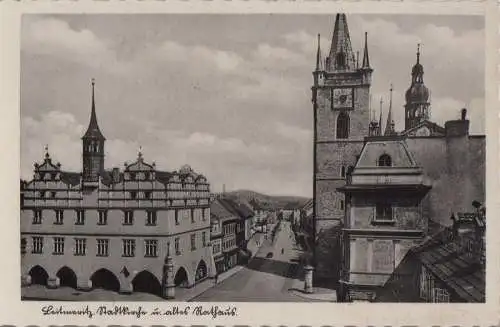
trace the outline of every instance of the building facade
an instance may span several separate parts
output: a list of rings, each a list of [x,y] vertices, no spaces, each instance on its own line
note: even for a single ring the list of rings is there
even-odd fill
[[[466,211],[472,201],[485,201],[485,137],[481,135],[470,135],[466,108],[459,112],[460,119],[447,121],[443,127],[430,120],[430,92],[424,82],[424,72],[419,49],[411,73],[410,85],[405,94],[405,130],[396,132],[392,114],[392,86],[386,124],[383,129],[382,107],[378,121],[369,114],[370,83],[373,70],[370,66],[366,34],[362,61],[358,61],[351,48],[350,38],[345,14],[337,14],[330,52],[324,61],[318,48],[312,95],[315,125],[314,142],[314,218],[315,260],[317,276],[340,280],[339,299],[345,301],[374,300],[377,292],[391,277],[410,249],[420,244],[427,237],[431,219],[446,226],[450,211]]]
[[[345,14],[337,14],[333,34],[331,46],[329,52],[323,61],[318,34],[318,46],[316,62],[316,67],[313,74],[312,98],[314,118],[314,157],[313,186],[315,234],[312,238],[318,240],[315,249],[315,277],[337,279],[339,259],[336,254],[339,244],[338,229],[344,217],[345,201],[344,194],[337,189],[345,184],[346,173],[349,167],[353,167],[362,148],[364,137],[368,135],[369,107],[369,98],[372,70],[369,62],[368,49],[365,36],[365,44],[362,63],[359,62],[352,48],[349,31]]]
[[[237,243],[237,231],[242,225],[240,217],[233,210],[229,209],[223,198],[216,198],[210,205],[212,216],[212,242],[215,264],[217,273],[222,273],[232,268],[238,264],[238,254],[240,249]]]
[[[210,242],[210,228],[209,185],[205,177],[186,165],[178,171],[169,172],[158,170],[155,163],[146,163],[140,150],[134,163],[125,163],[123,170],[116,168],[104,170],[104,153],[105,139],[98,126],[94,98],[94,82],[92,82],[92,102],[91,117],[88,129],[82,138],[82,173],[63,171],[60,163],[54,163],[47,150],[42,164],[35,163],[33,179],[24,183],[22,187],[23,200],[21,204],[21,271],[23,284],[43,284],[49,287],[69,286],[81,289],[103,288],[121,292],[145,291],[161,295],[167,279],[164,272],[164,263],[168,257],[173,264],[173,279],[176,286],[190,287],[214,271]]]

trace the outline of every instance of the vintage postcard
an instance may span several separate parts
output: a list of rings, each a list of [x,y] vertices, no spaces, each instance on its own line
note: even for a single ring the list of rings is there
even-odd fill
[[[294,325],[493,325],[499,323],[499,251],[496,237],[498,206],[498,153],[497,16],[494,2],[426,3],[336,3],[194,2],[162,3],[34,2],[0,3],[1,21],[2,109],[4,224],[2,239],[5,291],[2,295],[2,322],[17,325],[82,324],[105,325],[113,324]]]

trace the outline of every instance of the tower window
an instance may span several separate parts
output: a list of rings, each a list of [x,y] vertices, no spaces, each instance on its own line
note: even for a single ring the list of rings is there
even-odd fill
[[[378,160],[378,166],[383,167],[388,167],[392,166],[392,160],[390,156],[386,154],[384,154],[380,156]]]
[[[337,139],[347,139],[349,136],[349,123],[350,123],[348,114],[344,112],[340,112],[337,119],[337,126],[336,135]]]
[[[346,175],[346,171],[345,166],[342,166],[341,169],[341,177],[345,177]]]

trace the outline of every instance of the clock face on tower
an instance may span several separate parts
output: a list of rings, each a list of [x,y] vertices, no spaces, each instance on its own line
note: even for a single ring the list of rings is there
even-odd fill
[[[337,89],[333,89],[333,107],[334,109],[343,108],[352,108],[353,106],[353,89],[351,88],[335,88]]]

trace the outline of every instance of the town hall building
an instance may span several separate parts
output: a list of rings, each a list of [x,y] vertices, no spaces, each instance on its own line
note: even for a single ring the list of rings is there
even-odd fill
[[[106,140],[98,125],[94,95],[94,81],[92,81],[92,97],[90,123],[82,139],[82,173],[62,170],[62,165],[53,161],[47,148],[42,162],[34,164],[33,180],[21,182],[21,272],[23,285],[41,284],[51,288],[66,286],[86,290],[101,288],[123,293],[138,291],[152,293],[165,297],[172,297],[174,287],[189,287],[206,278],[214,271],[210,241],[210,197],[207,179],[187,165],[176,171],[163,171],[158,169],[154,162],[148,164],[140,150],[133,163],[125,163],[123,169],[105,170],[105,148]]]
[[[367,33],[361,61],[353,51],[345,14],[337,14],[330,51],[324,61],[318,44],[316,67],[313,73],[312,99],[314,116],[314,237],[316,243],[314,253],[315,279],[329,278],[338,282],[337,294],[340,301],[374,301],[378,292],[392,275],[409,250],[421,244],[429,234],[429,224],[436,223],[446,225],[451,223],[450,216],[454,213],[470,211],[472,202],[485,203],[485,135],[470,135],[467,110],[457,108],[457,119],[448,121],[442,126],[431,121],[429,91],[424,82],[424,70],[418,48],[415,63],[411,71],[410,85],[405,95],[405,125],[403,131],[396,131],[392,115],[392,86],[387,120],[383,128],[382,112],[378,121],[370,113],[370,89],[374,70],[370,64]]]

